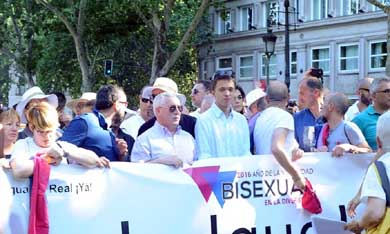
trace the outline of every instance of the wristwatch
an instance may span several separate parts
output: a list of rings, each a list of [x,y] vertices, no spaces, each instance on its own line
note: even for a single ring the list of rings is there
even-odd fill
[[[69,155],[69,153],[65,151],[59,142],[56,142],[56,143],[59,147],[60,148],[62,149],[63,153],[62,157],[67,158]]]

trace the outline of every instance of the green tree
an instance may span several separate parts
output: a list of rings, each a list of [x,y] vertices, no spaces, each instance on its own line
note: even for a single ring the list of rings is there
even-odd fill
[[[36,69],[37,53],[38,49],[36,46],[36,31],[40,24],[42,15],[40,14],[41,10],[37,4],[33,0],[19,1],[5,0],[0,2],[0,31],[1,35],[0,40],[1,55],[5,58],[4,62],[8,64],[12,64],[16,69],[20,84],[26,84],[30,87],[36,84],[34,78]]]
[[[153,34],[153,60],[151,66],[150,83],[152,83],[156,77],[162,76],[166,76],[170,70],[189,45],[198,25],[202,18],[210,3],[210,0],[177,1],[173,0],[160,1],[152,0],[139,0],[135,1],[130,1],[139,16],[148,28]]]

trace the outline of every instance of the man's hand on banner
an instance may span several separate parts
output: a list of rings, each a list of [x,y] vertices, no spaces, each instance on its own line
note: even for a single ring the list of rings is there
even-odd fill
[[[363,228],[359,225],[358,221],[354,220],[349,223],[344,226],[345,230],[348,230],[356,234],[360,234],[363,230]]]
[[[97,162],[97,167],[101,168],[105,167],[106,168],[110,168],[110,163],[109,159],[105,158],[107,157],[101,156]]]
[[[296,190],[300,190],[302,193],[305,189],[305,179],[300,176],[296,178],[293,178],[293,190],[298,191]]]
[[[183,167],[183,162],[178,156],[174,155],[170,156],[169,156],[157,158],[149,161],[147,162],[151,163],[155,163],[164,164],[170,166],[172,166],[176,168],[180,168]]]
[[[359,204],[360,204],[361,200],[360,198],[361,194],[361,191],[360,188],[358,192],[353,199],[348,202],[347,208],[347,212],[350,217],[353,218],[356,216],[356,209]]]
[[[298,148],[297,148],[293,150],[292,149],[291,160],[294,161],[295,161],[303,157],[303,155],[304,151]]]

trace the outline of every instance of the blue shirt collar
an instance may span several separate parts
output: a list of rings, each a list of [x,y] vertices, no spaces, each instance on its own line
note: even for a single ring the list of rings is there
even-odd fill
[[[213,103],[210,109],[210,110],[214,115],[217,119],[218,118],[226,117],[225,113],[214,103]],[[231,107],[230,109],[229,116],[226,118],[233,118],[233,111]]]
[[[372,104],[368,106],[367,109],[367,114],[370,115],[381,115],[377,112],[376,111]]]

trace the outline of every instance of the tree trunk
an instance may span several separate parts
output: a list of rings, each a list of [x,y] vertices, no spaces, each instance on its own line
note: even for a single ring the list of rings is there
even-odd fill
[[[82,75],[82,82],[81,91],[83,92],[87,92],[92,91],[93,84],[90,76],[91,76],[89,72],[89,66],[87,56],[83,42],[82,37],[81,39],[79,35],[75,37],[74,36],[74,41],[76,49],[77,57],[80,67]]]
[[[191,23],[188,27],[187,30],[183,36],[176,49],[169,57],[166,61],[165,59],[164,65],[160,71],[159,70],[160,75],[166,75],[181,55],[184,50],[188,45],[188,43],[195,30],[199,23],[205,11],[208,7],[210,0],[203,0],[198,10]]]

